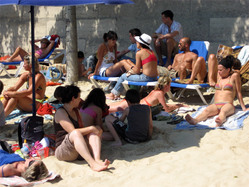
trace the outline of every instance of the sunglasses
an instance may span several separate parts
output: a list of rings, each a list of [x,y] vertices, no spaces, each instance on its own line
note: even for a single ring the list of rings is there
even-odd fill
[[[29,168],[35,161],[36,160],[31,160],[28,165]]]

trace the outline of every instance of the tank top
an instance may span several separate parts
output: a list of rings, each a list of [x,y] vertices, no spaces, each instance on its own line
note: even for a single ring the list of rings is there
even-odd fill
[[[149,127],[150,115],[150,110],[149,106],[145,105],[137,104],[138,105],[133,105],[129,107],[129,113],[127,117],[128,123],[125,134],[130,140],[134,141],[138,141],[140,142],[148,140],[149,136]]]
[[[54,118],[54,126],[56,137],[56,146],[55,146],[56,148],[61,144],[65,137],[68,133],[68,132],[64,130],[62,126],[61,127],[60,123],[56,123]],[[68,115],[68,116],[72,123],[75,128],[79,128],[79,124],[78,121],[77,121],[72,118],[64,107],[60,107],[63,108],[65,110]]]
[[[102,63],[100,67],[99,74],[102,75],[103,71],[104,71],[108,68],[114,65],[114,63],[113,63],[115,59],[115,50],[112,51],[114,52],[109,51],[109,49],[107,45],[106,46],[108,50],[107,54],[103,57],[103,59]]]

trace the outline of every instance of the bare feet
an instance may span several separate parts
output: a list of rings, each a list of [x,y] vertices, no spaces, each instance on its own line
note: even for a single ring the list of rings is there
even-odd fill
[[[107,166],[107,168],[110,164],[110,161],[107,159],[106,158],[104,162],[101,160],[96,160],[97,163],[103,166]]]
[[[197,121],[188,114],[185,116],[186,121],[190,123],[192,125],[196,125],[197,123]]]
[[[187,84],[193,84],[193,81],[195,80],[190,80],[185,83]]]
[[[217,127],[223,126],[221,125],[226,121],[224,120],[222,121],[218,116],[215,120],[216,124],[216,128]]]
[[[106,170],[108,167],[109,166],[98,164],[100,163],[96,162],[91,165],[90,166],[93,171],[97,171],[98,172]]]
[[[106,95],[106,99],[113,100],[117,100],[122,99],[120,97],[115,95],[112,93]]]
[[[215,87],[215,84],[217,83],[213,82],[210,81],[209,84],[211,87]]]
[[[8,59],[1,61],[4,62],[11,62],[11,59],[9,57]]]

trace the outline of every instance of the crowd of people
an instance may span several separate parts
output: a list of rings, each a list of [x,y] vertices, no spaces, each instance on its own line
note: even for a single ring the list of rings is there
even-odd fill
[[[137,143],[150,140],[153,130],[151,107],[161,104],[164,111],[171,112],[180,107],[189,107],[183,104],[169,104],[165,102],[165,94],[170,91],[171,78],[180,77],[180,81],[190,75],[188,83],[191,84],[196,79],[202,84],[207,78],[210,85],[215,88],[214,104],[210,104],[196,119],[186,114],[186,119],[190,124],[195,125],[211,116],[218,115],[215,121],[218,126],[222,126],[226,119],[236,111],[233,102],[236,95],[243,111],[248,110],[245,106],[241,92],[241,83],[238,69],[240,61],[232,56],[228,56],[218,61],[215,55],[211,54],[208,61],[208,74],[204,58],[190,51],[191,39],[183,36],[183,30],[181,24],[175,21],[173,11],[167,10],[161,13],[162,23],[152,36],[142,32],[136,28],[129,30],[129,37],[132,44],[126,49],[117,53],[117,43],[118,37],[116,32],[110,31],[103,35],[104,42],[99,46],[96,54],[90,56],[87,63],[82,64],[85,58],[83,52],[78,52],[79,75],[90,78],[94,75],[99,75],[105,77],[119,77],[110,94],[106,95],[102,89],[96,88],[91,91],[83,102],[80,96],[81,89],[74,85],[60,86],[55,90],[54,95],[63,106],[58,109],[54,116],[54,126],[56,137],[56,145],[55,156],[58,160],[71,161],[78,159],[84,159],[94,171],[102,171],[108,169],[111,162],[107,159],[101,160],[101,140],[112,141],[114,146],[119,146],[123,144],[123,140],[130,143]],[[15,85],[5,90],[2,82],[0,80],[0,94],[3,90],[3,99],[0,103],[0,125],[4,125],[6,117],[16,108],[28,112],[32,111],[32,60],[28,53],[19,47],[5,62],[24,60],[25,71],[20,77]],[[35,87],[36,111],[45,98],[46,80],[39,70],[38,58],[43,58],[51,49],[54,43],[45,39],[40,39],[41,47],[36,47],[35,60]],[[0,167],[2,171],[0,176],[23,175],[29,170],[31,161],[10,156],[5,152],[0,150]],[[107,106],[105,99],[118,100],[124,91],[122,83],[126,80],[139,82],[158,81],[157,86],[145,97],[141,99],[138,90],[131,89],[126,92],[123,100],[112,103]],[[167,73],[159,77],[158,64],[166,69]],[[36,162],[31,165],[42,167],[42,163]],[[133,58],[125,56],[130,52],[134,52]],[[114,114],[122,110],[122,114],[119,118]],[[2,157],[12,159],[2,163]],[[27,89],[19,89],[27,82]],[[167,56],[167,62],[163,61],[162,55]],[[17,162],[20,168],[13,169]],[[152,48],[151,43],[154,43],[155,53]],[[177,54],[179,49],[184,53]]]

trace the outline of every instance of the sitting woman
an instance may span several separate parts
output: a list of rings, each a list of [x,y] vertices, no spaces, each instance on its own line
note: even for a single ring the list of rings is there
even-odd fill
[[[32,80],[32,58],[29,56],[25,56],[24,59],[24,69],[28,72],[24,72],[20,77],[16,84],[12,87],[9,88],[3,92],[4,99],[2,101],[4,107],[5,115],[6,116],[7,116],[16,108],[17,108],[26,112],[32,112]],[[38,109],[40,105],[42,100],[44,99],[46,87],[46,81],[44,76],[39,71],[39,64],[37,60],[38,59],[34,59],[35,65],[35,86],[36,110]],[[24,85],[25,81],[27,84],[26,89],[18,90]]]
[[[55,41],[50,41],[46,38],[41,38],[43,39],[35,40],[35,42],[40,42],[41,46],[42,47],[37,47],[39,46],[35,45],[35,56],[37,59],[46,57],[46,55],[50,52],[54,45]],[[25,50],[20,47],[18,47],[12,55],[6,60],[3,62],[9,62],[22,61],[24,60],[24,56],[29,55],[29,53],[25,51]]]
[[[80,110],[80,112],[82,116],[83,122],[85,125],[86,126],[100,126],[103,130],[102,125],[103,125],[102,120],[102,115],[106,108],[106,99],[105,94],[102,89],[98,88],[94,88],[89,94],[84,102],[82,107]]]
[[[110,161],[106,159],[104,162],[100,159],[101,151],[101,139],[102,131],[100,126],[83,126],[82,119],[79,113],[78,107],[81,100],[80,95],[80,89],[76,86],[71,85],[65,87],[58,96],[61,98],[61,101],[64,105],[56,111],[54,118],[54,123],[56,138],[56,144],[55,157],[60,160],[67,161],[74,161],[80,156],[85,159],[90,166],[92,170],[97,171],[102,171],[107,169],[110,163]]]
[[[149,95],[144,98],[140,100],[140,104],[144,104],[150,106],[155,106],[159,104],[160,103],[163,107],[163,109],[167,112],[171,112],[180,107],[188,107],[187,105],[179,104],[166,104],[165,101],[165,93],[166,93],[170,90],[170,86],[171,80],[169,77],[170,76],[163,76],[158,79],[158,83],[153,91],[150,92]],[[111,113],[119,111],[123,111],[124,109],[128,107],[126,100],[121,100],[123,101],[112,103],[110,105],[109,112]]]
[[[125,71],[130,69],[130,68],[135,64],[124,61],[117,62],[117,57],[116,53],[117,51],[117,47],[116,42],[118,38],[116,33],[113,31],[108,31],[110,32],[104,34],[103,38],[105,42],[101,44],[98,49],[97,55],[98,61],[95,68],[94,72],[89,75],[88,78],[89,78],[94,75],[99,75],[105,77],[110,77],[119,76]]]
[[[233,104],[234,99],[237,92],[237,97],[239,101],[243,111],[247,110],[244,104],[241,92],[241,81],[239,73],[237,71],[233,71],[234,62],[238,62],[235,60],[233,56],[226,56],[228,57],[222,59],[219,63],[218,68],[218,81],[215,86],[214,104],[209,105],[202,113],[195,118],[193,118],[189,115],[186,115],[186,119],[190,124],[195,125],[199,122],[204,121],[209,117],[211,117],[217,115],[219,116],[215,119],[216,125],[216,126],[220,126],[225,122],[227,117],[235,113],[235,108]]]
[[[141,82],[156,81],[158,73],[157,72],[157,59],[154,53],[151,49],[150,45],[151,41],[151,37],[150,36],[146,34],[142,34],[141,36],[137,36],[135,37],[137,48],[140,49],[136,54],[136,65],[132,66],[129,71],[129,72],[122,75],[117,82],[117,83],[110,93],[107,97],[108,98],[113,100],[118,98],[122,92],[123,88],[122,82],[126,80],[131,81]]]
[[[45,165],[42,161],[37,161],[33,159],[27,159],[25,160],[22,158],[17,154],[11,154],[5,151],[3,147],[0,146],[0,177],[17,176],[21,176],[24,178],[28,181],[42,180],[43,179],[47,177],[49,173]]]

